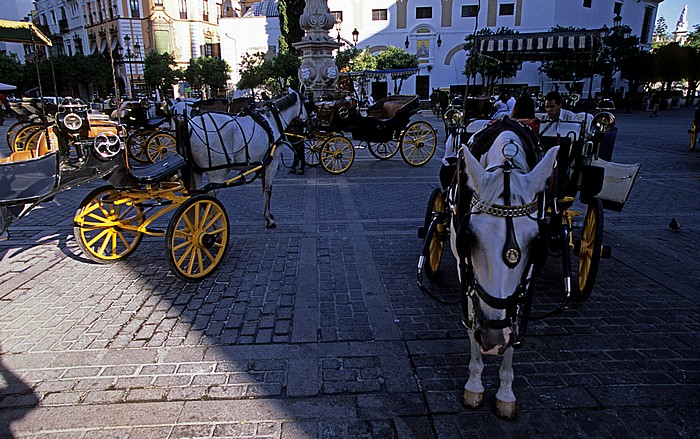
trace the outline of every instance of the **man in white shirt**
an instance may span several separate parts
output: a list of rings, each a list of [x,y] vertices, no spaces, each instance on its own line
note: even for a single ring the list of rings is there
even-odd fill
[[[552,91],[547,94],[545,98],[545,108],[547,115],[546,120],[559,121],[565,122],[568,121],[577,121],[577,118],[576,114],[568,110],[562,108],[562,97],[558,92]]]
[[[507,94],[508,98],[507,103],[507,110],[510,114],[511,113],[515,105],[516,101],[515,97],[509,92]]]

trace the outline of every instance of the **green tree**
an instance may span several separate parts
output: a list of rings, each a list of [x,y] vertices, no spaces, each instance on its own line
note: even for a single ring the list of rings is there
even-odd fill
[[[363,50],[355,47],[351,47],[338,53],[335,62],[340,72],[349,71],[354,72],[352,71],[377,70],[377,57],[371,54],[368,49]]]
[[[688,46],[693,47],[697,49],[700,49],[700,24],[694,26],[695,30],[687,35],[687,39],[685,43]]]
[[[418,58],[416,54],[408,54],[405,50],[392,46],[390,46],[376,56],[376,68],[379,70],[406,69],[418,67]],[[402,76],[392,76],[394,83],[394,94],[400,93],[404,79],[406,79]]]
[[[625,24],[611,27],[610,29],[603,27],[602,47],[595,63],[595,71],[601,75],[601,87],[604,95],[609,97],[612,93],[612,79],[615,74],[620,71],[621,66],[625,64],[625,59],[637,52],[640,42],[638,37],[631,34],[631,28]]]
[[[648,51],[637,48],[635,51],[624,58],[620,67],[621,77],[625,79],[628,83],[627,112],[629,112],[630,105],[638,105],[641,101],[639,91],[642,86],[652,81],[655,76],[655,66],[654,55]]]
[[[551,79],[555,81],[578,81],[592,76],[592,68],[589,61],[576,61],[568,60],[564,61],[556,60],[551,61],[544,61],[538,69],[542,73],[546,75]],[[550,32],[585,31],[585,28],[571,27],[555,26],[550,28]]]
[[[185,76],[190,84],[194,87],[201,89],[208,86],[212,91],[214,95],[219,95],[220,89],[225,89],[226,83],[230,76],[230,66],[225,61],[218,58],[208,57],[198,57],[200,58],[190,60],[190,64],[185,71]]]
[[[258,52],[253,54],[246,53],[241,60],[239,72],[240,79],[236,86],[240,89],[254,89],[262,85],[265,81],[263,74],[262,66],[265,60],[265,54],[262,52]]]
[[[655,29],[653,33],[652,42],[652,50],[654,50],[661,46],[668,44],[671,40],[671,36],[668,30],[668,26],[664,17],[662,15],[657,21]]]
[[[475,40],[474,35],[470,35],[465,38],[466,43],[463,48],[470,52],[467,59],[464,72],[467,76],[475,79],[477,74],[481,75],[484,89],[493,91],[494,84],[500,79],[504,79],[512,77],[517,74],[518,63],[501,61],[489,56],[482,54],[475,50]],[[496,35],[509,35],[516,34],[516,31],[506,27],[501,27],[495,32],[487,28],[483,28],[476,33],[476,40],[479,36]]]
[[[237,85],[238,89],[261,89],[274,96],[282,94],[289,87],[294,88],[298,88],[298,72],[301,62],[301,58],[297,55],[290,52],[280,53],[275,56],[276,57],[265,59],[265,53],[260,52],[253,54],[246,54],[243,58],[241,64],[240,79]]]
[[[305,6],[305,0],[278,0],[278,7],[281,36],[279,38],[279,52],[283,53],[289,51],[297,54],[297,50],[293,47],[293,43],[301,41],[305,33],[301,28],[299,20]]]
[[[677,42],[673,42],[660,47],[653,52],[655,56],[655,80],[659,82],[664,82],[666,90],[670,90],[671,86],[674,81],[679,81],[686,77],[687,71],[687,66],[683,61],[688,55]]]
[[[5,54],[7,53],[0,53],[0,78],[5,82],[20,87],[23,81],[23,67],[16,53]]]
[[[170,87],[177,83],[178,77],[184,77],[184,73],[179,70],[173,56],[169,53],[165,52],[163,53],[151,52],[146,55],[144,62],[144,81],[150,86],[156,88],[160,91],[161,97],[165,97],[169,95]]]

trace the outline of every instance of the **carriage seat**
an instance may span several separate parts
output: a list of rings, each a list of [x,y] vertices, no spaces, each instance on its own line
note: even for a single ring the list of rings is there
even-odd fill
[[[393,118],[399,110],[405,106],[407,102],[401,101],[394,101],[389,100],[382,102],[378,103],[368,108],[367,113],[367,117],[373,117],[379,120],[389,120]]]
[[[0,158],[0,164],[4,163],[17,162],[29,160],[33,158],[32,152],[28,150],[19,150],[21,151],[16,151],[12,153],[6,157]]]
[[[175,154],[162,160],[138,169],[132,169],[132,173],[136,178],[140,184],[153,184],[164,181],[171,176],[183,168],[187,163],[185,159],[179,154]]]
[[[168,117],[154,117],[156,118],[151,118],[146,120],[146,127],[149,128],[156,128],[160,126],[167,118]]]

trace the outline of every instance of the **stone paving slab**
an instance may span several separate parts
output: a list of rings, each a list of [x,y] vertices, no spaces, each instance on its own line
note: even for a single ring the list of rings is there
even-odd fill
[[[439,305],[421,294],[415,285],[415,269],[421,245],[415,231],[423,221],[428,194],[437,186],[438,159],[420,168],[410,168],[398,157],[378,162],[362,149],[348,173],[334,177],[316,168],[301,176],[279,172],[271,205],[279,228],[264,229],[259,183],[218,193],[231,218],[231,246],[222,267],[211,278],[194,285],[179,281],[168,271],[162,240],[147,237],[130,258],[115,264],[97,265],[83,257],[72,235],[72,216],[79,202],[98,182],[65,192],[15,225],[11,240],[0,242],[0,438],[156,438],[175,437],[298,438],[441,438],[501,436],[512,437],[667,437],[694,438],[700,436],[700,311],[700,263],[696,248],[700,233],[700,153],[686,151],[690,110],[676,110],[649,120],[646,114],[619,114],[615,160],[642,163],[642,171],[623,213],[606,211],[604,242],[612,247],[612,258],[602,261],[594,295],[557,316],[531,323],[524,347],[515,353],[515,388],[519,417],[513,422],[499,421],[491,411],[498,382],[498,359],[485,356],[485,407],[471,412],[460,405],[461,391],[468,375],[469,347],[457,306]],[[560,299],[561,271],[559,259],[551,256],[538,280],[533,315],[555,308]],[[443,300],[457,299],[455,260],[446,252],[433,289]],[[672,217],[681,222],[681,230],[673,233],[667,226]],[[442,128],[439,121],[426,117],[434,126]]]

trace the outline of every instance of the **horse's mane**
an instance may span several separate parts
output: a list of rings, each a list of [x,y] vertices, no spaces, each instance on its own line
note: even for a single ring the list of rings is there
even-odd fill
[[[279,109],[277,110],[283,111],[289,108],[297,102],[298,98],[297,93],[291,93],[283,97],[271,101]]]

